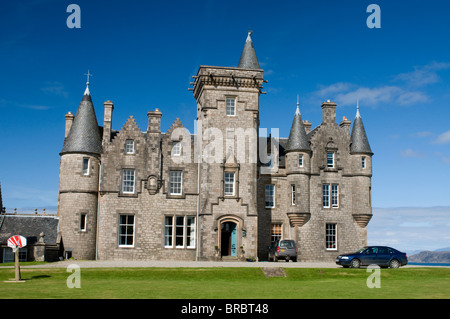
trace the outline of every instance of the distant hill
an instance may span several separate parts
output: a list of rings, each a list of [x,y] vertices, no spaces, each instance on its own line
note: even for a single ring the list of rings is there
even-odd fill
[[[408,262],[427,263],[450,263],[450,251],[423,251],[421,252],[408,257]]]

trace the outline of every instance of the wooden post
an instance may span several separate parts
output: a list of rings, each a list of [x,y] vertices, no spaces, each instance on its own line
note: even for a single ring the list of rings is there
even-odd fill
[[[20,276],[19,259],[19,248],[16,248],[15,255],[15,280],[16,282],[20,281]]]

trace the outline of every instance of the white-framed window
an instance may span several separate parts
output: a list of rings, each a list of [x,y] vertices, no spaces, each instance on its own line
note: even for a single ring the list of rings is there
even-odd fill
[[[235,116],[236,114],[236,99],[233,97],[227,97],[226,100],[226,115],[229,116]]]
[[[169,191],[171,195],[181,195],[182,193],[182,171],[170,171],[169,175]]]
[[[122,192],[130,194],[135,192],[135,170],[133,169],[123,169],[122,178]]]
[[[176,216],[175,218],[176,222],[175,227],[175,246],[178,248],[183,248],[184,246],[184,227],[185,229],[184,220],[185,220],[184,216]]]
[[[323,197],[323,207],[326,208],[331,208],[329,207],[338,208],[339,206],[339,185],[337,184],[323,184],[323,191],[322,189]]]
[[[181,154],[181,142],[174,142],[172,148],[172,150],[171,155],[174,156],[180,156]]]
[[[195,217],[193,216],[186,216],[186,247],[189,248],[195,248],[195,240],[196,228]]]
[[[366,157],[364,156],[362,156],[361,161],[361,168],[364,169],[366,168]]]
[[[272,224],[271,238],[271,242],[277,241],[282,239],[282,224],[280,223],[274,223],[276,224]]]
[[[334,152],[327,152],[327,167],[330,168],[334,168]]]
[[[125,142],[125,153],[128,154],[134,154],[135,150],[134,144],[134,140],[131,139],[127,139]]]
[[[333,208],[335,208],[339,207],[339,188],[338,184],[332,184],[331,187],[331,204]]]
[[[164,248],[195,248],[195,239],[196,225],[194,216],[165,216],[164,228]]]
[[[86,213],[82,213],[81,215],[80,213],[80,231],[86,232],[87,228],[86,229],[87,221],[87,215]]]
[[[125,215],[119,215],[119,236],[118,241],[119,247],[134,247],[135,224],[135,216],[133,215],[123,214]]]
[[[266,186],[265,184],[265,207],[267,208],[271,208],[275,207],[275,185],[271,184],[267,184]]]
[[[329,208],[330,206],[330,185],[328,184],[324,184],[322,185],[323,187],[322,191],[323,195],[323,207],[325,208]]]
[[[83,157],[82,168],[82,174],[85,175],[89,175],[90,172],[89,167],[90,159],[87,157]]]
[[[326,238],[325,237],[326,250],[337,250],[337,224],[328,223],[326,225],[325,236]]]
[[[235,173],[233,172],[225,172],[224,175],[224,195],[227,196],[234,196],[235,194]]]
[[[291,205],[296,205],[296,185],[294,184],[292,185],[291,186]]]
[[[299,167],[303,167],[303,156],[301,153],[299,156],[299,162],[298,160]]]
[[[173,245],[173,216],[165,216],[165,221],[164,240],[164,246],[167,247],[172,247]]]

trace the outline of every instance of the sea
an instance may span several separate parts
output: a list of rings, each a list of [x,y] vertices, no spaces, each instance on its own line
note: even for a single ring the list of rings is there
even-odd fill
[[[408,265],[412,265],[423,266],[435,266],[440,267],[444,266],[446,267],[450,267],[450,263],[422,263],[408,262],[407,266]]]

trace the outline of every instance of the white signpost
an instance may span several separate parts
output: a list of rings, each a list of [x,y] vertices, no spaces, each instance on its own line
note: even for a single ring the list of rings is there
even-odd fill
[[[25,237],[19,235],[15,235],[11,237],[10,237],[7,242],[8,246],[12,248],[12,249],[15,254],[15,282],[24,282],[20,280],[20,276],[19,257],[19,249],[23,247],[26,247],[27,241]]]

